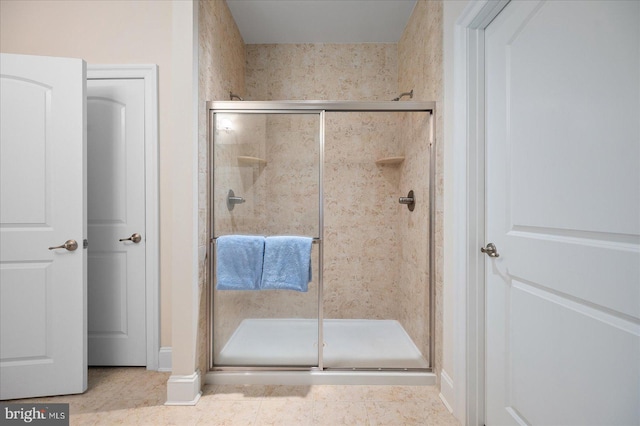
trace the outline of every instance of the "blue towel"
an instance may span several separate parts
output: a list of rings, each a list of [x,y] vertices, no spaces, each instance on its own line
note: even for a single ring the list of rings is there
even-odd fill
[[[265,243],[265,238],[262,236],[229,235],[218,237],[216,241],[216,276],[217,280],[216,287],[219,290],[259,290],[262,275],[262,271]]]
[[[264,258],[262,279],[260,288],[264,290],[269,289],[276,289],[293,290],[303,292],[308,291],[308,284],[311,279],[311,254],[312,238],[306,237],[282,236],[267,237],[265,241],[265,254]]]

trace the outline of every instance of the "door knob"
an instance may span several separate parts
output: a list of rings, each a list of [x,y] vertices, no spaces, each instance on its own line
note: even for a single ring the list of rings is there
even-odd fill
[[[481,252],[486,254],[490,257],[496,258],[500,256],[499,255],[497,251],[497,247],[492,243],[488,243],[486,247],[481,247]]]
[[[136,244],[140,242],[142,238],[140,234],[136,233],[133,233],[130,237],[121,239],[119,239],[120,242],[127,241],[131,241]]]
[[[74,240],[67,240],[64,244],[57,246],[48,248],[49,250],[60,249],[64,248],[65,249],[69,251],[75,251],[78,247],[78,243]]]

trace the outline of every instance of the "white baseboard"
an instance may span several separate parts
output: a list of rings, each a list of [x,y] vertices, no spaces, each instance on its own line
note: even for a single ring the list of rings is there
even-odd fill
[[[181,405],[196,405],[201,396],[201,385],[200,372],[198,371],[190,375],[171,375],[167,383],[167,400],[164,405],[178,406]]]
[[[444,370],[441,370],[440,380],[441,388],[441,392],[439,396],[442,401],[451,414],[453,413],[452,404],[454,401],[454,389],[452,380]]]
[[[158,371],[163,372],[172,372],[172,347],[161,347],[159,351],[158,362]]]

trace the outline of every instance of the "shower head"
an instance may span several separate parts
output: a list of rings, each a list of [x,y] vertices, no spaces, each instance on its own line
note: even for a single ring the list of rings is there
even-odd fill
[[[406,92],[402,93],[397,97],[391,100],[394,101],[398,101],[403,97],[408,95],[411,100],[413,97],[413,88],[410,92]]]
[[[241,101],[245,100],[244,99],[238,95],[230,91],[229,93],[230,99],[231,100],[237,99]]]

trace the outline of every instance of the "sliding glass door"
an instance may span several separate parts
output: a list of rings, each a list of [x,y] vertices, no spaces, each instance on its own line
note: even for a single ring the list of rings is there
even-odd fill
[[[213,327],[213,364],[215,368],[234,367],[281,367],[306,368],[318,366],[318,330],[320,296],[321,208],[321,112],[215,112],[211,118],[213,178],[212,183],[212,225],[214,266],[212,279]],[[217,249],[215,242],[219,237],[232,235],[257,236],[303,236],[315,239],[311,249],[312,276],[306,291],[245,289],[226,290],[216,275]]]

